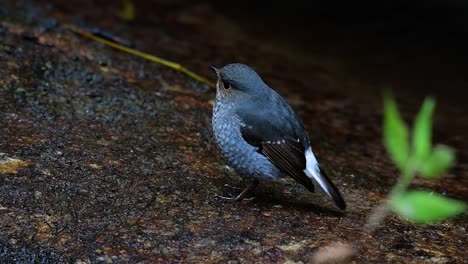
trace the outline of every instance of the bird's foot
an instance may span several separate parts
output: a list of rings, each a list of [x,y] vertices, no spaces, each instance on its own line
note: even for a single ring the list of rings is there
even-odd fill
[[[246,195],[242,195],[242,193],[236,196],[228,193],[229,196],[224,196],[217,194],[214,195],[217,197],[225,200],[232,201],[243,201],[241,200],[247,201],[251,201],[255,199],[255,197],[248,197],[250,198],[243,197]]]
[[[253,200],[255,197],[248,198],[244,198],[248,193],[254,190],[259,183],[258,180],[254,180],[251,184],[244,189],[239,195],[235,196],[231,195],[228,197],[217,195],[216,196],[221,198],[224,199],[234,201],[248,200],[249,201]],[[225,186],[228,186],[232,188],[238,188],[226,184]],[[238,189],[240,189],[239,187]]]

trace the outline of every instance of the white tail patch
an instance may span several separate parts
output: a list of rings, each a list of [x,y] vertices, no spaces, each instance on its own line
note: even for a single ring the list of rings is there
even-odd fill
[[[310,147],[305,151],[306,163],[306,168],[304,172],[308,177],[314,179],[329,196],[332,197],[332,196],[328,189],[328,185],[325,181],[320,172],[320,171],[317,160],[312,151],[311,147]]]

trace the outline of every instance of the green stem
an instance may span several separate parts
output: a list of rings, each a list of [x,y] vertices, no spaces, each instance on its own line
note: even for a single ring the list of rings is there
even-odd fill
[[[373,231],[383,220],[390,211],[390,201],[396,197],[400,196],[405,193],[407,189],[416,175],[416,167],[414,159],[410,158],[407,165],[406,169],[402,173],[394,187],[391,191],[389,195],[389,199],[388,199],[383,203],[373,210],[364,228],[369,233]]]
[[[415,163],[413,158],[409,158],[407,166],[398,180],[396,184],[392,190],[390,194],[390,200],[394,197],[399,196],[406,192],[406,190],[409,186],[413,180],[416,175]]]

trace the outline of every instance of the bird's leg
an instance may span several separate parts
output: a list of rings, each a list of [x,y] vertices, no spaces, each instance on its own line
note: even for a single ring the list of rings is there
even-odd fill
[[[237,201],[242,201],[240,200],[244,199],[245,195],[252,191],[256,188],[259,183],[259,181],[255,179],[254,180],[254,181],[243,190],[234,200]]]
[[[259,181],[255,179],[254,180],[254,181],[243,190],[240,194],[235,197],[226,197],[218,195],[217,196],[224,199],[234,201],[239,201],[243,200],[246,195],[250,192],[256,188],[259,183]],[[245,200],[250,199],[248,200],[252,200],[254,197],[250,198],[246,198]]]

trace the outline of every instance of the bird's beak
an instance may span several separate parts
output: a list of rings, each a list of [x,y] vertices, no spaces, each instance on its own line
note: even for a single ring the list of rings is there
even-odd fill
[[[221,79],[219,69],[215,68],[217,67],[211,66],[209,67],[215,72],[217,80],[216,81],[216,85],[217,91],[219,86],[220,85],[220,81]]]
[[[218,77],[219,75],[219,71],[216,67],[212,66],[209,67],[215,72]]]

